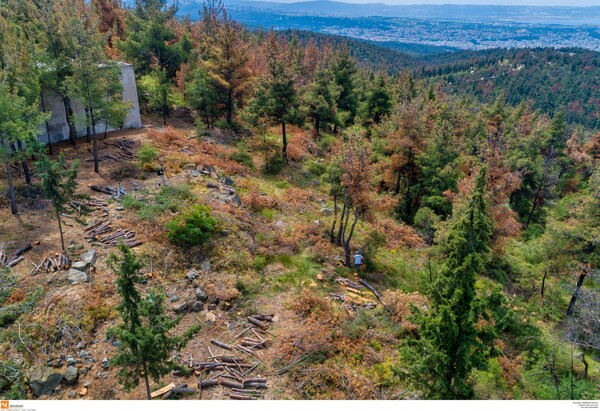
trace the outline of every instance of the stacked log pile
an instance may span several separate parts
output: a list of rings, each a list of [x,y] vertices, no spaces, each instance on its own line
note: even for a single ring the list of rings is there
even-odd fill
[[[0,268],[11,268],[15,266],[19,263],[24,260],[24,254],[32,248],[32,244],[27,244],[17,250],[10,256],[4,249],[0,250]]]
[[[264,392],[268,387],[268,382],[266,378],[251,375],[262,362],[259,360],[248,361],[246,357],[229,354],[213,354],[211,348],[207,346],[210,355],[206,362],[190,362],[199,377],[198,387],[202,397],[202,390],[219,386],[226,389],[226,394],[230,399],[243,400],[254,400],[264,397]],[[234,342],[226,343],[213,339],[209,342],[215,346],[228,351],[237,351],[250,357],[257,359],[255,352],[272,344],[272,340],[268,338],[269,333],[267,329],[273,320],[274,315],[253,315],[246,318],[250,324],[234,337]]]
[[[67,255],[61,252],[62,253],[57,253],[53,256],[46,257],[37,265],[32,262],[32,264],[34,267],[30,274],[34,275],[40,272],[54,272],[70,268],[71,263]]]
[[[111,220],[109,218],[105,218],[99,220],[85,228],[86,238],[111,246],[115,246],[121,241],[128,247],[133,248],[143,244],[142,242],[135,238],[136,234],[134,231],[125,229],[113,229]]]

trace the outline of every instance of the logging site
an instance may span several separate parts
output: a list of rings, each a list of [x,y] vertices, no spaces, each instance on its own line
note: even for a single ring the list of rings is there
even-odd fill
[[[490,50],[425,58],[359,40],[309,32],[253,29],[235,20],[220,0],[209,0],[186,18],[173,1],[59,0],[4,0],[0,2],[0,362],[0,397],[7,406],[21,400],[57,400],[69,406],[83,400],[197,401],[202,400],[566,400],[598,400],[600,388],[600,131],[587,106],[598,103],[598,52],[576,49],[568,53],[554,49]],[[480,87],[460,79],[486,71]],[[568,90],[550,80],[568,82]],[[568,92],[587,89],[585,96]]]

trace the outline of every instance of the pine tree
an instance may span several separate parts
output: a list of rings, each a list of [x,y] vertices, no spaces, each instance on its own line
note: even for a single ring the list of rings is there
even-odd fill
[[[337,109],[335,102],[339,93],[339,87],[335,86],[333,72],[328,67],[320,67],[315,74],[313,80],[309,85],[303,99],[308,108],[308,113],[312,118],[314,125],[315,133],[319,136],[322,125],[335,121]]]
[[[173,351],[179,351],[188,343],[199,330],[198,326],[189,327],[182,336],[170,336],[171,331],[178,325],[182,317],[170,318],[165,313],[165,295],[160,291],[155,289],[151,290],[142,298],[136,287],[143,279],[139,273],[143,265],[136,256],[122,243],[119,247],[122,257],[112,254],[109,258],[109,266],[117,275],[117,287],[122,300],[117,308],[124,323],[109,329],[108,334],[117,338],[122,344],[117,355],[111,360],[112,364],[121,367],[118,373],[119,379],[125,390],[130,390],[135,388],[139,385],[140,377],[144,379],[148,400],[151,400],[150,379],[157,381],[163,376],[176,369],[182,368],[171,359]]]
[[[224,10],[221,18],[216,23],[216,34],[213,38],[211,46],[208,51],[208,59],[204,64],[217,89],[224,98],[224,104],[226,115],[226,120],[229,126],[233,126],[233,118],[236,102],[240,100],[243,94],[248,88],[251,73],[247,66],[249,60],[247,43],[243,38],[244,31],[242,26],[229,18]]]
[[[367,122],[371,122],[378,124],[381,122],[382,118],[390,114],[392,107],[392,100],[384,76],[380,74],[372,83],[371,87],[372,87],[371,91],[368,95],[366,103],[366,110]]]
[[[282,137],[282,156],[287,162],[287,138],[286,125],[291,123],[301,125],[304,119],[301,113],[292,69],[289,65],[289,51],[284,45],[277,42],[275,35],[271,32],[268,45],[268,71],[266,75],[260,82],[255,96],[249,103],[247,108],[248,118],[252,124],[257,124],[260,118],[269,118],[275,123],[281,125]]]
[[[74,57],[72,75],[68,78],[70,94],[73,100],[80,100],[87,113],[86,124],[91,133],[93,145],[94,171],[99,173],[99,165],[96,128],[101,119],[113,124],[120,119],[124,118],[126,108],[119,97],[122,90],[119,67],[114,63],[108,62],[104,56],[103,47],[105,40],[99,30],[99,20],[89,5],[81,2],[71,11],[72,18],[68,27],[63,34],[70,39]],[[114,114],[115,118],[111,118]]]
[[[485,197],[486,172],[483,168],[478,175],[474,192],[465,211],[456,221],[449,232],[446,245],[447,251],[447,263],[431,285],[430,298],[431,310],[418,312],[415,319],[419,325],[419,337],[415,345],[415,377],[428,398],[437,399],[468,399],[473,397],[472,383],[469,379],[472,369],[485,367],[489,353],[479,336],[476,326],[478,319],[477,300],[475,288],[475,276],[483,272],[492,232],[492,225],[488,215]]]
[[[61,214],[67,212],[67,207],[73,196],[77,183],[77,179],[79,160],[74,160],[69,168],[66,167],[66,161],[63,153],[61,153],[58,161],[54,161],[44,154],[41,155],[36,163],[36,168],[37,174],[42,183],[42,186],[46,197],[50,200],[54,207],[56,216],[58,222],[62,248],[63,251],[66,251],[62,227]]]
[[[129,13],[127,21],[126,39],[117,43],[118,47],[122,50],[127,58],[134,63],[136,75],[141,76],[152,74],[159,83],[158,91],[163,119],[165,125],[169,114],[169,91],[172,85],[172,81],[185,58],[183,43],[187,43],[183,38],[176,41],[175,33],[171,27],[177,10],[177,4],[169,5],[167,0],[136,0],[134,9]]]
[[[332,70],[334,74],[334,80],[339,89],[339,94],[336,101],[336,105],[338,109],[338,120],[335,124],[344,127],[352,124],[357,113],[358,103],[358,99],[355,88],[354,79],[357,71],[356,64],[352,59],[346,45],[338,54],[333,66]]]

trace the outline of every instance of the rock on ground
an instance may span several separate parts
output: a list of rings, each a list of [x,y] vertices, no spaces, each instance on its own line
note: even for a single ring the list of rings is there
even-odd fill
[[[32,390],[33,394],[37,397],[44,395],[48,395],[52,394],[55,388],[59,385],[63,378],[63,374],[56,371],[52,368],[44,365],[38,365],[29,370],[29,384]]]

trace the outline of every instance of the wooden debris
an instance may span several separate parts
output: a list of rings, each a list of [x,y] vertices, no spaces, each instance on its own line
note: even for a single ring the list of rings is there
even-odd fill
[[[232,350],[232,347],[229,345],[221,342],[215,339],[211,339],[210,342],[215,345],[228,350]]]
[[[253,397],[248,395],[243,395],[231,393],[230,392],[229,396],[231,399],[238,400],[255,400],[257,399]]]
[[[33,246],[29,243],[15,251],[12,255],[8,255],[5,250],[0,250],[0,268],[11,268],[15,266],[20,262],[24,260],[23,254],[30,250]]]
[[[254,325],[255,325],[259,327],[264,330],[265,330],[268,328],[268,324],[267,324],[262,321],[257,319],[252,316],[248,316],[250,317],[247,317],[248,321]]]
[[[155,397],[163,395],[175,388],[175,384],[173,383],[171,383],[166,386],[158,390],[151,393],[151,398],[155,398]]]
[[[53,257],[46,257],[37,265],[32,263],[35,268],[30,272],[31,276],[40,272],[54,272],[67,269],[71,266],[70,261],[66,254],[62,253],[58,253]]]
[[[377,298],[390,314],[393,314],[393,312],[389,307],[385,305],[379,292],[364,280],[360,278],[359,282],[371,291],[372,291],[376,298]]]
[[[344,286],[350,288],[357,290],[361,290],[363,287],[359,284],[355,282],[345,278],[339,277],[341,278],[336,278],[335,281]]]

